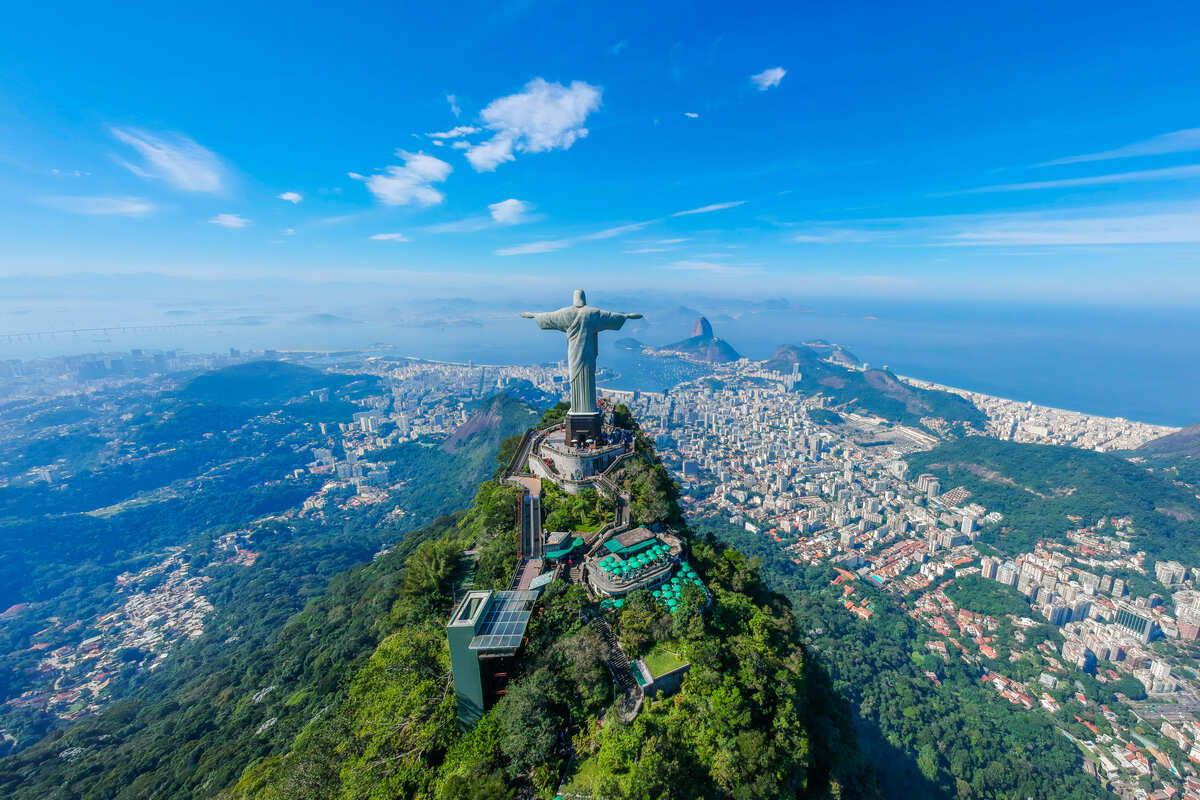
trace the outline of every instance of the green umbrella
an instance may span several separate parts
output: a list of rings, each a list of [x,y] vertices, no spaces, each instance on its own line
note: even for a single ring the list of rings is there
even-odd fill
[[[652,592],[652,596],[656,598],[660,598],[662,596],[662,592],[659,590],[655,590]]]

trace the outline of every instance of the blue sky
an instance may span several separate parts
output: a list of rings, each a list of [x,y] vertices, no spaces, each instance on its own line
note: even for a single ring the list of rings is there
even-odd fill
[[[1200,70],[1195,39],[1200,13],[1196,4],[1039,3],[779,4],[488,3],[384,8],[353,3],[192,9],[49,3],[8,11],[0,36],[0,277],[153,272],[184,277],[364,281],[452,289],[492,282],[603,281],[638,287],[684,286],[715,291],[1041,299],[1180,305],[1200,302]]]

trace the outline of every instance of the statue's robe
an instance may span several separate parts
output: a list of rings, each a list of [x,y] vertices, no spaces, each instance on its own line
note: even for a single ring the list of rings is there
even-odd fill
[[[624,315],[585,305],[580,307],[570,306],[551,312],[534,313],[534,318],[540,329],[565,331],[568,338],[568,373],[570,385],[570,412],[579,414],[596,412],[595,368],[598,349],[598,331],[619,330],[628,318]]]

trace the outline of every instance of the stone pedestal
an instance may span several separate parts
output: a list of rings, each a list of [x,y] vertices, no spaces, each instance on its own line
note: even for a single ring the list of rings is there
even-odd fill
[[[580,414],[568,412],[565,424],[565,438],[567,442],[581,445],[589,439],[599,442],[602,430],[602,412],[597,412]]]

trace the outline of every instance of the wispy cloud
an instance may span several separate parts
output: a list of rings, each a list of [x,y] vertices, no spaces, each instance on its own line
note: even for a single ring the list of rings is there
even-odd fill
[[[493,226],[496,222],[489,217],[479,216],[430,225],[423,228],[425,232],[437,234],[454,233],[465,233],[481,231]]]
[[[97,216],[122,216],[135,218],[148,216],[156,210],[155,205],[146,199],[137,197],[87,196],[51,196],[39,199],[39,204],[52,208],[77,214]]]
[[[300,193],[292,191],[288,191],[277,195],[277,198],[294,204],[300,203],[304,199]]]
[[[661,247],[643,247],[645,248],[640,248],[622,251],[626,254],[646,254],[661,253],[670,251],[673,248]]]
[[[236,229],[244,228],[250,224],[250,220],[236,214],[226,213],[219,213],[207,221],[211,223],[225,228]]]
[[[370,236],[368,239],[378,241],[403,242],[408,242],[409,240],[403,233],[379,233]]]
[[[1167,213],[1137,213],[1108,216],[1081,216],[1048,218],[1034,214],[1022,214],[984,218],[962,223],[937,237],[940,245],[959,246],[1025,246],[1132,245],[1200,243],[1200,207]]]
[[[1088,154],[1067,157],[1041,163],[1036,166],[1054,166],[1143,156],[1195,151],[1200,150],[1200,127],[1171,132],[1109,150]]]
[[[792,241],[800,243],[856,243],[877,240],[884,234],[878,231],[848,228],[823,228],[821,229],[814,229],[791,236]]]
[[[733,265],[701,260],[679,260],[663,265],[663,269],[675,271],[698,272],[714,275],[728,276],[733,275],[743,275],[757,273],[762,271],[760,266],[751,264],[743,265]]]
[[[1158,169],[1135,171],[1077,178],[991,185],[969,189],[940,193],[931,195],[941,197],[989,193],[1023,191],[1138,182],[1176,180],[1200,177],[1200,165],[1188,165]]]
[[[683,112],[684,116],[691,119],[695,119],[699,118],[700,114],[693,112]]]
[[[521,92],[496,99],[487,105],[480,114],[483,124],[494,133],[491,139],[468,148],[465,154],[474,169],[479,172],[494,171],[499,164],[515,159],[514,152],[538,153],[558,149],[567,150],[578,140],[588,135],[588,130],[583,126],[589,114],[599,108],[601,101],[601,89],[580,81],[574,81],[568,86],[535,78],[528,83]]]
[[[781,67],[773,67],[751,76],[750,79],[759,91],[765,91],[771,88],[778,86],[786,74],[786,70]]]
[[[461,109],[458,105],[456,96],[453,94],[447,94],[445,97],[452,113],[455,117],[459,117],[461,114]]]
[[[747,201],[734,201],[712,204],[692,209],[676,212],[670,215],[673,217],[677,217],[689,215],[708,213],[728,209],[742,205]]]
[[[612,227],[578,237],[581,240],[601,240],[615,237],[640,230],[651,224],[653,220]]]
[[[509,256],[539,254],[552,252],[569,247],[570,241],[565,239],[559,240],[547,240],[532,242],[496,250],[495,254],[501,256]]]
[[[641,229],[659,220],[651,220],[612,227],[586,234],[554,240],[538,241],[512,247],[504,248],[494,251],[496,255],[508,256],[550,252],[563,249],[578,243],[608,239],[618,237]]]
[[[109,130],[117,140],[131,147],[142,158],[139,165],[119,158],[117,162],[141,177],[162,180],[181,190],[206,193],[217,193],[223,191],[225,169],[217,156],[188,137],[178,134],[155,134],[140,129],[114,127]]]
[[[425,135],[432,139],[451,139],[458,138],[478,133],[480,129],[473,126],[461,125],[463,126],[456,126],[448,131],[429,133]]]
[[[629,46],[628,40],[622,39],[611,47],[610,51],[614,56],[618,55]]]
[[[348,173],[351,178],[364,181],[369,191],[385,205],[393,206],[406,205],[431,206],[441,204],[444,199],[443,193],[433,187],[434,183],[443,183],[452,171],[451,165],[435,157],[420,153],[412,153],[398,149],[395,154],[405,161],[402,166],[390,166],[382,173],[366,176],[356,173]]]
[[[690,237],[683,237],[679,238],[670,238],[657,240],[652,244],[663,245],[672,245],[690,241]]]
[[[491,217],[497,223],[505,225],[513,225],[520,224],[529,220],[528,216],[533,207],[530,203],[514,198],[510,198],[488,206]]]

